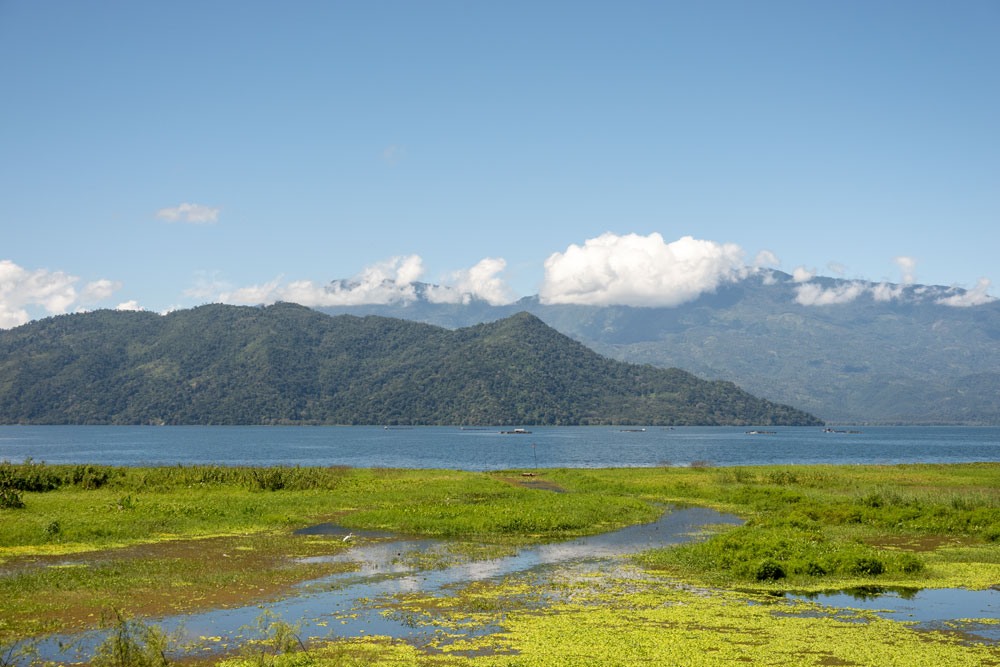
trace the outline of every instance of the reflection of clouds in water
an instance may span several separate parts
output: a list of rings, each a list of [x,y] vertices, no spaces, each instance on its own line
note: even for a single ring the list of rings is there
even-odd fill
[[[383,584],[382,588],[385,594],[391,595],[405,593],[418,593],[423,589],[423,585],[419,577],[412,575],[389,579]]]
[[[355,563],[358,569],[301,583],[300,588],[305,594],[269,604],[270,609],[291,622],[314,618],[318,612],[339,620],[326,631],[335,636],[355,636],[366,633],[405,638],[418,634],[412,626],[381,614],[384,605],[370,609],[368,601],[384,596],[438,591],[447,586],[490,580],[544,566],[562,564],[573,570],[573,560],[593,559],[636,552],[652,547],[686,540],[697,525],[713,523],[738,523],[739,519],[702,508],[688,508],[667,513],[654,523],[564,542],[522,548],[516,555],[457,564],[440,570],[417,570],[408,563],[407,555],[435,553],[449,542],[442,540],[385,540],[384,534],[363,534],[359,531],[348,548],[336,554],[296,559],[301,563]],[[233,642],[241,627],[253,622],[261,609],[255,605],[163,618],[161,624],[167,631],[183,625],[190,636],[219,635]],[[42,659],[62,660],[66,657],[63,646],[84,636],[68,634],[50,636],[38,643]],[[309,528],[300,534],[346,535],[347,531],[328,525]],[[448,630],[464,636],[497,632],[498,628],[488,627],[472,630],[462,627]],[[94,650],[102,635],[92,632],[79,647],[83,653]],[[307,620],[305,627],[313,627]]]
[[[518,557],[506,557],[498,559],[479,561],[475,561],[451,567],[448,571],[450,575],[448,579],[452,581],[478,581],[503,575],[510,571],[508,562]]]

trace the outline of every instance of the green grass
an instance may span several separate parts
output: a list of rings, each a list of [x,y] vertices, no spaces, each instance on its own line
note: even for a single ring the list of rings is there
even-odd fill
[[[93,627],[110,607],[125,614],[161,614],[269,600],[287,593],[293,583],[332,572],[333,565],[297,563],[296,556],[338,553],[345,545],[336,538],[294,536],[293,529],[330,519],[353,529],[371,528],[450,539],[446,548],[413,561],[425,568],[510,552],[516,545],[598,532],[652,519],[669,503],[703,505],[738,514],[747,521],[743,527],[720,527],[695,543],[646,552],[636,559],[652,582],[614,593],[583,581],[573,599],[594,601],[597,607],[576,604],[531,613],[510,606],[518,591],[508,588],[502,601],[479,589],[456,614],[502,614],[509,629],[502,658],[485,655],[476,660],[488,664],[533,664],[526,658],[513,658],[506,648],[527,655],[552,641],[576,656],[586,641],[605,642],[609,661],[659,660],[669,653],[668,641],[694,638],[710,647],[723,635],[743,641],[758,631],[787,644],[788,655],[807,662],[798,631],[817,637],[864,637],[869,631],[828,619],[776,621],[725,593],[679,603],[662,577],[733,591],[816,590],[862,585],[951,586],[986,587],[1000,583],[1000,464],[879,466],[776,466],[745,468],[562,469],[545,471],[541,479],[569,493],[523,488],[516,473],[332,468],[283,468],[50,466],[30,463],[23,465],[0,464],[0,488],[14,490],[25,506],[0,508],[0,640],[27,637],[52,630]],[[454,656],[423,654],[393,642],[350,641],[316,651],[317,664],[349,664],[371,659],[450,663]],[[895,625],[869,621],[896,636],[899,662],[915,655],[932,658]],[[705,617],[684,631],[674,603]],[[865,663],[865,651],[848,642],[855,654],[832,650],[832,659]],[[553,638],[571,618],[591,634]],[[634,660],[619,649],[633,639],[637,647]],[[950,643],[940,659],[958,663]],[[725,654],[733,659],[757,654],[733,649]],[[712,615],[726,618],[729,630],[718,629]]]
[[[639,562],[697,582],[718,585],[825,588],[887,582],[929,586],[967,585],[986,586],[997,583],[996,554],[1000,553],[1000,464],[879,466],[778,466],[712,469],[558,470],[546,476],[566,488],[617,494],[648,500],[702,504],[737,513],[748,521],[746,525],[699,542],[640,555]],[[961,553],[920,547],[931,538],[953,538],[978,548]],[[886,537],[897,537],[898,546],[885,547]]]

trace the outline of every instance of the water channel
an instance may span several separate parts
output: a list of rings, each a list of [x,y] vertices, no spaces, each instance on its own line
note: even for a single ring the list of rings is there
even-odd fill
[[[301,623],[301,636],[327,639],[373,635],[401,638],[422,647],[444,636],[466,638],[500,632],[500,626],[449,626],[447,622],[436,623],[432,630],[399,614],[385,613],[388,599],[398,594],[419,593],[449,596],[470,583],[496,581],[512,575],[555,576],[573,568],[587,572],[611,572],[622,563],[617,557],[694,539],[706,524],[739,524],[741,519],[705,508],[692,507],[668,510],[655,522],[572,540],[519,548],[515,554],[486,560],[462,561],[435,569],[419,569],[413,556],[432,554],[448,547],[445,540],[408,538],[379,532],[350,532],[331,524],[321,524],[297,532],[302,535],[323,535],[344,538],[352,546],[339,554],[301,559],[351,565],[353,570],[298,584],[291,596],[265,605],[271,614],[290,623]],[[1000,627],[988,621],[1000,615],[1000,591],[862,589],[821,594],[788,593],[789,613],[796,613],[793,601],[807,599],[834,608],[870,609],[890,619],[914,622],[917,628],[959,630],[972,641],[1000,642]],[[263,605],[251,605],[147,620],[170,632],[178,632],[193,640],[210,636],[213,642],[201,649],[207,653],[238,645],[244,632],[261,614]],[[42,660],[69,662],[87,660],[105,636],[97,630],[77,635],[55,635],[44,638],[36,646]]]

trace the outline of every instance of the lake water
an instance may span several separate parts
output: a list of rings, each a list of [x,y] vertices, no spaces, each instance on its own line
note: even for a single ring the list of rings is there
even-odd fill
[[[490,470],[517,468],[689,466],[693,465],[733,466],[779,464],[870,464],[1000,462],[1000,427],[858,427],[859,433],[828,433],[817,427],[765,427],[766,433],[750,434],[747,427],[648,427],[642,432],[613,427],[529,427],[531,434],[500,434],[500,428],[462,430],[458,427],[421,427],[388,430],[382,427],[134,426],[0,426],[0,461],[21,462],[27,458],[50,463],[89,463],[115,465],[185,464],[334,466]]]

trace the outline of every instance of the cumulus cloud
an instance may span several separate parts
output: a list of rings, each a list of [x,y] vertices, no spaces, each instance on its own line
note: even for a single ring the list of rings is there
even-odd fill
[[[659,233],[646,236],[631,234],[622,236],[607,233],[585,242],[583,246],[571,245],[564,253],[554,252],[544,263],[544,279],[538,294],[543,304],[559,304],[658,306],[675,306],[695,299],[703,293],[714,291],[720,284],[744,277],[751,271],[743,262],[744,251],[736,244],[720,244],[687,236],[667,244]]]
[[[796,303],[807,306],[817,306],[848,303],[854,300],[867,291],[868,287],[864,283],[858,282],[849,282],[829,288],[823,288],[821,284],[813,283],[800,284],[796,289]]]
[[[842,264],[836,261],[832,261],[828,263],[827,268],[833,273],[839,276],[844,275],[846,271],[846,267]]]
[[[116,306],[115,310],[122,311],[142,311],[146,309],[139,305],[137,301],[133,299],[119,304]]]
[[[471,268],[452,273],[448,284],[428,287],[426,294],[428,300],[435,303],[468,303],[474,298],[485,300],[492,305],[500,305],[512,302],[515,298],[511,289],[499,275],[506,269],[506,261],[501,258],[484,258]]]
[[[976,287],[970,290],[960,290],[957,288],[953,288],[957,292],[949,296],[937,299],[935,303],[956,307],[968,307],[981,305],[995,301],[996,297],[990,297],[987,293],[991,285],[991,281],[986,278],[980,278]]]
[[[161,209],[156,213],[156,217],[171,222],[185,222],[193,224],[214,224],[218,222],[218,216],[222,209],[219,207],[205,206],[197,204],[181,203],[180,205]]]
[[[816,274],[815,270],[806,269],[804,266],[798,266],[793,271],[793,280],[798,283],[802,283],[807,282],[813,278]]]
[[[913,284],[915,280],[914,272],[917,261],[916,259],[908,256],[897,256],[892,261],[900,268],[902,283],[905,285]]]
[[[0,328],[11,328],[28,322],[31,318],[28,308],[40,308],[49,314],[64,314],[76,301],[78,296],[74,285],[80,278],[58,271],[50,271],[45,269],[29,270],[22,267],[9,260],[2,260],[0,264]]]

